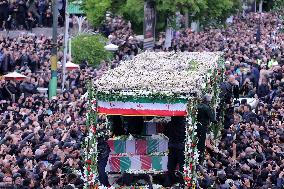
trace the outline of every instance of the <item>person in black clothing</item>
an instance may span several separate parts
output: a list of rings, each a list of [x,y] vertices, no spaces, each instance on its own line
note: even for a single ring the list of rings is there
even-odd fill
[[[8,16],[8,9],[9,11],[8,6],[9,8],[8,1],[6,0],[0,0],[0,28],[5,28],[3,29],[7,28],[5,27]]]
[[[124,127],[126,131],[126,134],[129,135],[129,134],[136,135],[141,135],[143,131],[143,126],[144,120],[143,116],[124,116],[123,119]]]
[[[98,142],[97,147],[98,151],[98,155],[97,159],[98,163],[98,168],[99,180],[101,184],[108,187],[109,186],[110,186],[108,179],[108,177],[105,171],[105,168],[107,164],[109,155],[110,153],[110,148],[108,145],[107,141],[109,138],[108,132],[106,129],[108,128],[101,128],[98,125],[98,129],[97,132],[100,133],[101,133],[99,138],[98,136]],[[97,120],[100,126],[100,123],[104,122],[105,118],[103,117],[101,117]]]
[[[124,135],[125,134],[125,130],[124,130],[121,116],[117,115],[111,115],[113,116],[109,116],[108,118],[112,126],[111,126],[113,130],[112,133],[113,131],[113,135],[118,136]]]
[[[257,92],[257,94],[260,99],[264,99],[269,95],[270,91],[270,89],[267,83],[266,79],[263,79],[261,84],[259,86]]]
[[[9,96],[10,99],[10,95],[8,94],[12,93],[10,94],[15,94],[15,98],[16,100],[20,97],[21,93],[20,90],[19,83],[15,83],[14,81],[8,81],[8,83],[7,83],[5,88],[7,93],[5,94]]]
[[[166,135],[169,139],[169,143],[168,148],[169,146],[168,163],[168,176],[165,185],[166,187],[171,186],[176,182],[182,183],[183,179],[181,178],[177,180],[176,176],[175,175],[175,171],[178,163],[179,167],[179,171],[182,173],[183,172],[184,158],[184,154],[185,134],[186,117],[181,117],[175,116],[177,117],[171,117],[171,121],[167,124],[166,131]]]
[[[261,31],[260,22],[257,28],[256,37],[256,43],[259,43],[261,39]]]
[[[26,14],[27,8],[25,2],[22,0],[21,0],[18,2],[18,6],[17,19],[18,27],[19,25],[20,29],[23,29],[24,25],[25,27]]]
[[[0,80],[0,98],[1,100],[5,99],[9,97],[10,96],[6,95],[5,82]]]
[[[222,82],[219,87],[220,87],[221,91],[221,92],[219,96],[221,100],[221,103],[226,104],[228,104],[232,103],[234,97],[233,88],[232,90],[232,85],[228,82]]]
[[[197,147],[200,155],[199,162],[200,163],[202,163],[204,157],[203,156],[205,149],[206,134],[208,130],[208,128],[211,122],[216,123],[217,123],[215,115],[215,113],[212,109],[209,104],[210,103],[212,98],[211,96],[207,94],[207,95],[204,96],[203,101],[202,103],[198,105],[197,110],[198,108],[197,121],[198,121],[197,126],[197,130],[198,142]]]
[[[28,178],[26,178],[25,180],[24,178],[23,185],[23,189],[27,189],[30,188],[28,189],[34,188],[34,184],[32,179]]]
[[[44,19],[45,17],[44,22],[44,26],[47,27],[51,27],[52,25],[52,13],[51,9],[47,9],[46,13],[45,11]]]
[[[108,138],[103,136],[98,138],[98,157],[98,168],[99,180],[102,185],[106,186],[110,186],[108,179],[108,177],[105,171],[105,168],[107,164],[110,151],[110,149],[107,143]]]
[[[31,12],[28,12],[26,22],[25,20],[26,24],[26,29],[32,31],[32,29],[35,25],[35,20]]]

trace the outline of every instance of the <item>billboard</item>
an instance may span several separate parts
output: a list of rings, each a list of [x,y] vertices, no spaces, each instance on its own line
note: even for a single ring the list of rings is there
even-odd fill
[[[155,35],[156,17],[156,12],[154,4],[152,1],[145,1],[144,6],[144,25],[143,29],[144,37],[144,49],[150,49],[154,47],[155,41]]]

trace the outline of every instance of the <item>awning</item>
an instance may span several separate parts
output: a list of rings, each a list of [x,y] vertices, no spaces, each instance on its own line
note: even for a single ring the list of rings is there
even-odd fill
[[[12,80],[16,81],[17,80],[18,81],[23,80],[27,77],[26,76],[16,72],[11,72],[13,73],[9,73],[3,76],[5,79],[6,80]]]

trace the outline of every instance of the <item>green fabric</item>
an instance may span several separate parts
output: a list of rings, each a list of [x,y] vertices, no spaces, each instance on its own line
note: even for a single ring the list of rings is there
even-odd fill
[[[115,140],[114,143],[114,149],[116,154],[119,154],[127,152],[126,151],[126,142],[122,140]]]
[[[162,157],[160,156],[152,156],[152,168],[155,170],[162,170],[162,166],[161,161],[162,163]]]
[[[148,139],[147,142],[147,153],[150,154],[157,152],[158,152],[159,141],[155,139]]]
[[[131,162],[129,157],[120,157],[120,168],[121,172],[123,172],[129,170],[131,166]]]

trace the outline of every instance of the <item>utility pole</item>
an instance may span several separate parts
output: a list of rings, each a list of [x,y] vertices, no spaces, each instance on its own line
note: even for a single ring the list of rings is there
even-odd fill
[[[260,0],[259,5],[259,13],[262,13],[263,11],[263,0]]]
[[[52,47],[50,60],[51,64],[51,78],[49,84],[49,99],[50,99],[54,96],[56,96],[57,90],[57,35],[58,19],[58,15],[57,0],[52,0],[53,18],[53,26],[52,43]]]
[[[68,0],[66,0],[65,3],[65,25],[64,42],[64,53],[63,57],[62,72],[62,88],[61,86],[62,92],[65,88],[66,74],[66,69],[67,55],[68,43],[69,35],[68,30],[69,32],[69,21],[68,4]]]

